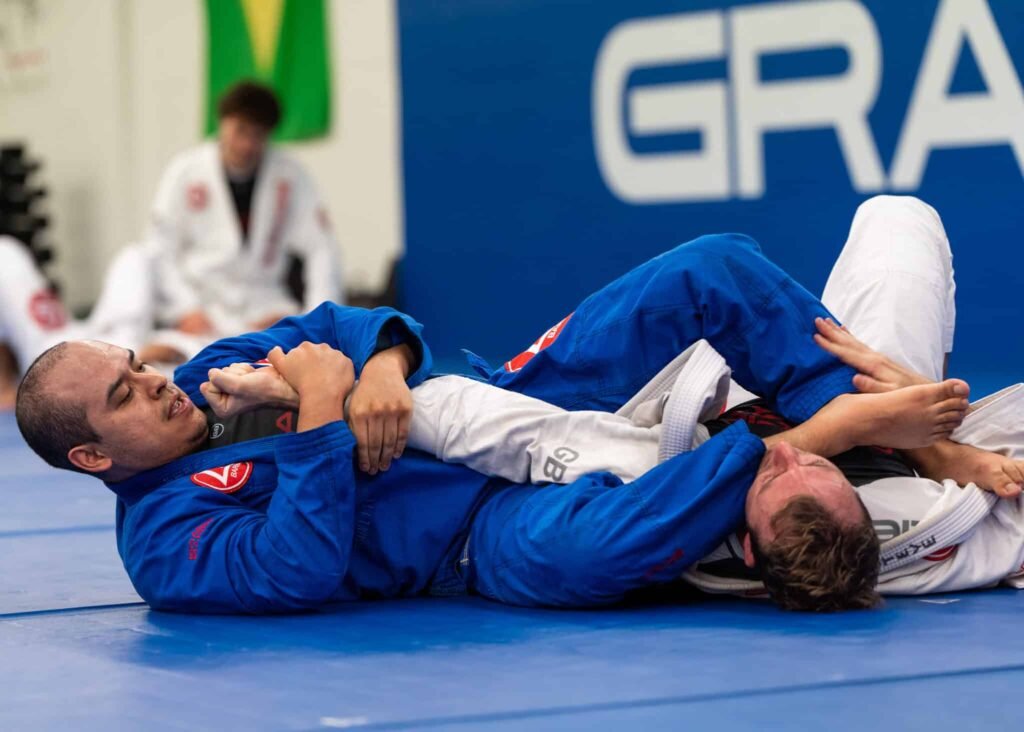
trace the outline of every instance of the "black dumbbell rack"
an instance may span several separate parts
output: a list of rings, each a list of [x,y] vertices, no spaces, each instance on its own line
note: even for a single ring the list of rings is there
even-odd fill
[[[53,260],[53,250],[46,241],[45,232],[49,225],[49,217],[40,212],[40,207],[47,194],[47,189],[34,181],[42,165],[38,160],[33,160],[26,156],[25,146],[20,144],[0,144],[0,235],[6,234],[24,243],[41,269]]]

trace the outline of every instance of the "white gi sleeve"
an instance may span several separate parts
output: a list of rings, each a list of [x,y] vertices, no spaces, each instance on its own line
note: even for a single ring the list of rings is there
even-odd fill
[[[631,481],[657,464],[660,427],[640,427],[624,417],[602,412],[569,412],[540,400],[460,376],[443,376],[426,381],[412,391],[414,406],[408,446],[433,454],[444,462],[464,464],[481,473],[521,483],[570,483],[589,472],[612,472],[624,481]]]
[[[184,315],[201,307],[201,299],[196,289],[189,283],[179,264],[183,259],[188,244],[185,226],[186,183],[185,178],[185,160],[179,158],[171,163],[161,180],[151,210],[151,219],[146,238],[147,245],[151,250],[155,275],[155,291],[158,299],[157,312],[160,320],[173,325]]]
[[[304,261],[304,298],[303,309],[308,312],[326,300],[343,304],[344,298],[342,269],[339,245],[333,234],[324,204],[311,178],[303,172],[296,179],[300,193],[297,197],[298,206],[287,244],[290,251]]]

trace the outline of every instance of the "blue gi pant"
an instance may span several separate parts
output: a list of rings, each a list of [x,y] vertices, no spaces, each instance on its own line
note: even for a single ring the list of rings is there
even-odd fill
[[[819,348],[812,339],[814,317],[831,315],[817,299],[762,255],[756,242],[742,235],[717,235],[698,238],[641,265],[583,301],[554,340],[514,372],[495,370],[489,382],[571,409],[616,410],[686,347],[704,337],[726,359],[738,384],[768,399],[782,415],[803,422],[834,397],[851,391],[853,371]],[[745,496],[764,454],[763,443],[738,422],[693,452],[676,456],[627,486],[609,474],[591,474],[567,486],[509,486],[485,502],[472,524],[464,569],[469,588],[493,599],[519,605],[583,606],[615,602],[631,589],[678,576],[682,569],[707,554],[743,520]]]

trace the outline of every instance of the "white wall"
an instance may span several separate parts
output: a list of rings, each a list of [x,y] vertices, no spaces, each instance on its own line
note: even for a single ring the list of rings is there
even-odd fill
[[[60,265],[55,270],[73,307],[90,302],[98,290],[103,269],[118,248],[144,231],[147,208],[164,166],[174,153],[199,141],[205,80],[205,23],[202,0],[38,0],[44,14],[44,40],[53,57],[42,82],[0,90],[0,140],[22,138],[44,159]],[[392,0],[332,0],[329,4],[334,113],[331,136],[314,142],[288,145],[292,152],[307,165],[321,188],[340,242],[349,286],[377,288],[383,284],[389,261],[401,251],[403,232],[401,189],[396,10]]]
[[[48,208],[54,221],[51,237],[58,244],[59,260],[54,270],[65,285],[71,303],[79,303],[91,296],[112,243],[124,241],[131,235],[134,217],[125,213],[124,201],[130,173],[126,152],[118,142],[129,135],[125,110],[124,48],[119,31],[122,7],[119,0],[99,0],[56,2],[40,2],[39,42],[47,50],[48,62],[41,76],[0,88],[0,140],[26,140],[33,155],[43,159],[45,166],[40,178],[50,189]]]

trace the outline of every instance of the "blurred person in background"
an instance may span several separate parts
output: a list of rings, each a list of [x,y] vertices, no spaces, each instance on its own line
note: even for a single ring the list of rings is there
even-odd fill
[[[314,182],[299,163],[268,143],[281,117],[281,105],[269,87],[244,80],[228,89],[218,102],[218,138],[175,156],[163,175],[152,208],[147,241],[155,256],[156,324],[178,331],[178,339],[163,339],[170,349],[149,360],[182,361],[216,338],[268,327],[282,317],[309,310],[324,301],[342,302],[343,294],[339,249]],[[290,287],[298,261],[302,265],[301,288]]]

